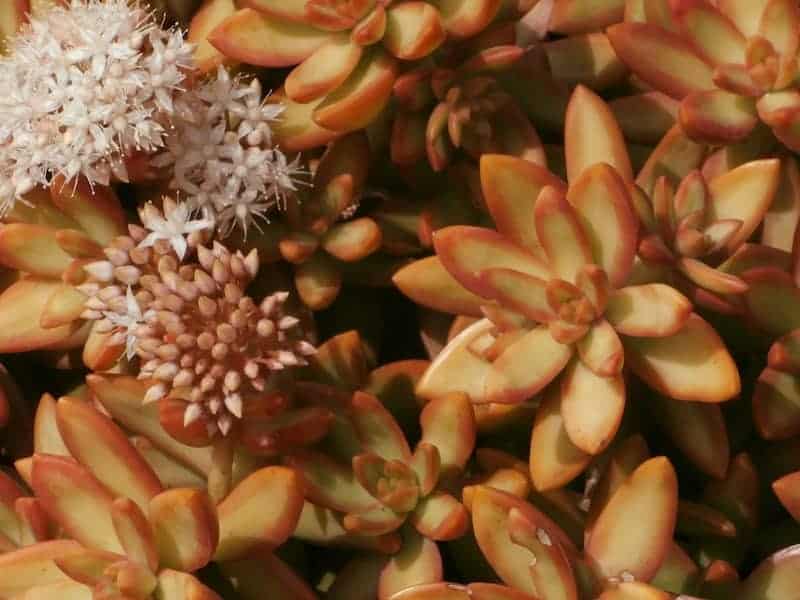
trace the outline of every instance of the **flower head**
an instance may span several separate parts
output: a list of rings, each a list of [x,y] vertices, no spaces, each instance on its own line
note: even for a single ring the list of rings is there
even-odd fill
[[[158,167],[171,167],[173,172],[171,187],[186,196],[191,208],[202,210],[214,217],[221,236],[226,237],[237,225],[245,234],[251,225],[258,226],[257,220],[265,220],[270,210],[283,203],[286,195],[295,192],[303,174],[297,158],[290,160],[277,148],[272,145],[271,123],[280,117],[284,107],[263,101],[260,83],[255,79],[247,83],[238,78],[231,78],[225,69],[220,67],[215,78],[203,84],[191,95],[181,99],[174,130],[167,138],[166,150],[154,159],[153,164]]]
[[[228,434],[237,420],[243,417],[248,400],[263,395],[274,372],[305,364],[315,349],[304,337],[299,319],[287,313],[284,307],[289,293],[279,291],[258,303],[245,294],[246,287],[258,272],[259,260],[255,249],[247,255],[231,251],[218,242],[206,247],[198,221],[185,221],[186,207],[165,198],[165,216],[152,204],[143,210],[145,228],[130,225],[130,235],[118,237],[105,252],[107,260],[87,264],[88,282],[78,287],[89,296],[83,316],[98,321],[99,332],[112,332],[120,345],[124,341],[130,356],[137,355],[141,361],[139,377],[150,382],[145,401],[152,402],[169,396],[186,401],[182,425],[187,428],[202,417],[210,436]],[[181,261],[179,254],[188,256],[187,247],[196,253],[197,262]],[[147,230],[152,223],[162,228],[157,232]]]
[[[191,66],[192,47],[184,41],[180,31],[160,29],[146,10],[125,0],[71,0],[67,7],[57,6],[36,18],[14,39],[8,56],[0,59],[0,84],[5,91],[0,103],[0,193],[9,209],[15,200],[37,185],[46,185],[57,174],[69,180],[81,175],[91,183],[107,184],[113,175],[121,179],[128,177],[122,159],[133,151],[151,152],[163,146],[166,129],[175,108],[175,99]]]

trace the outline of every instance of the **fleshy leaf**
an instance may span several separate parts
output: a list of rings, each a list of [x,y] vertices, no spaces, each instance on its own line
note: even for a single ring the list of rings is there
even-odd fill
[[[533,594],[545,593],[544,597],[556,600],[577,600],[577,591],[567,552],[574,549],[565,534],[548,518],[522,499],[486,486],[479,486],[475,492],[472,504],[473,531],[483,554],[504,582],[522,591]],[[523,536],[525,545],[520,544],[517,536]]]
[[[743,64],[745,59],[746,39],[731,20],[724,14],[706,2],[686,2],[678,14],[678,20],[688,37],[710,62],[717,64]]]
[[[566,35],[594,31],[601,31],[606,27],[623,20],[625,8],[625,0],[608,0],[588,4],[579,0],[554,0],[549,22],[549,30]]]
[[[627,337],[623,338],[628,364],[635,373],[656,390],[674,399],[704,402],[720,402],[731,399],[740,392],[741,384],[738,369],[720,337],[709,324],[696,314],[691,314],[682,330],[671,336],[659,338]]]
[[[561,410],[561,393],[556,387],[552,387],[545,392],[542,402],[537,410],[531,437],[529,465],[531,478],[535,488],[540,491],[555,489],[564,486],[580,474],[592,460],[592,456],[573,444],[566,430]]]
[[[653,410],[659,424],[668,434],[673,443],[703,472],[715,478],[723,478],[728,468],[730,456],[729,442],[725,423],[720,407],[713,404],[694,402],[679,402],[656,394],[648,398],[647,410]]]
[[[431,444],[436,447],[439,453],[441,470],[446,475],[455,473],[464,468],[471,455],[475,445],[476,431],[473,409],[468,396],[462,393],[454,393],[442,396],[433,400],[426,405],[420,416],[420,423],[422,430],[422,436],[421,441]]]
[[[346,33],[341,33],[333,37],[323,45],[319,47],[288,75],[284,84],[287,96],[297,103],[306,103],[323,97],[335,89],[345,81],[357,66],[362,55],[362,47],[350,41],[350,36]]]
[[[484,228],[464,226],[451,226],[436,231],[434,235],[434,247],[443,265],[453,277],[468,290],[481,296],[486,292],[478,275],[487,268],[508,268],[546,280],[551,278],[550,272],[544,261],[524,248],[494,231]]]
[[[486,377],[486,394],[485,401],[511,404],[524,401],[535,395],[551,382],[564,368],[573,354],[571,346],[554,341],[547,327],[536,327],[506,348],[494,362]]]
[[[433,541],[416,533],[413,529],[408,528],[403,533],[403,545],[399,552],[392,557],[381,572],[378,585],[378,600],[387,600],[396,593],[413,586],[438,582],[442,580],[443,570],[441,557],[437,544]]]
[[[691,43],[679,35],[668,31],[658,26],[644,23],[625,23],[611,26],[606,33],[619,56],[637,76],[656,89],[680,100],[690,92],[714,89],[713,69],[699,54]]]
[[[332,460],[324,454],[308,451],[300,453],[296,453],[286,459],[287,465],[293,468],[302,476],[306,497],[317,504],[343,512],[358,512],[366,510],[374,504],[375,500],[354,477],[352,470]]]
[[[417,396],[424,399],[432,399],[438,396],[452,392],[465,392],[473,402],[480,401],[485,397],[485,380],[492,367],[491,363],[472,351],[472,345],[478,341],[490,339],[490,333],[494,325],[489,319],[482,319],[469,326],[448,342],[447,346],[439,353],[419,380],[416,389]]]
[[[37,455],[33,457],[32,486],[43,507],[50,518],[59,524],[70,537],[90,548],[118,553],[123,551],[113,526],[111,515],[112,494],[87,470],[73,459],[48,455]]]
[[[0,555],[0,572],[4,575],[0,580],[0,598],[11,598],[24,597],[25,591],[41,586],[45,586],[65,581],[67,577],[56,565],[55,560],[79,554],[85,550],[75,541],[63,539],[39,543],[11,552],[6,552]],[[45,600],[44,595],[40,600]]]
[[[146,566],[153,572],[157,571],[159,564],[159,555],[153,530],[145,515],[133,501],[127,498],[118,497],[113,501],[111,512],[112,520],[117,536],[129,559]]]
[[[130,443],[122,430],[88,403],[74,398],[64,397],[58,401],[56,412],[59,430],[70,453],[86,467],[115,494],[129,498],[138,504],[141,509],[146,509],[151,498],[162,491],[162,486],[155,474],[146,462]]]
[[[676,521],[678,498],[678,485],[675,470],[665,457],[657,457],[644,462],[616,492],[600,514],[586,541],[585,552],[599,576],[606,578],[622,578],[626,572],[639,581],[649,581],[655,574],[666,556],[671,544]],[[640,514],[650,514],[652,518],[642,522]]]
[[[295,472],[283,467],[264,467],[250,475],[238,484],[217,508],[219,519],[219,543],[214,556],[215,561],[233,560],[258,547],[274,548],[282,544],[295,529],[303,507],[303,497],[302,484]]]
[[[152,525],[155,543],[158,549],[159,562],[162,567],[190,572],[201,568],[209,562],[214,554],[219,536],[219,530],[214,506],[206,491],[187,488],[166,490],[152,499],[149,505],[149,521]]]
[[[480,32],[489,25],[498,12],[502,4],[500,0],[438,0],[437,5],[447,32],[454,38],[469,38]]]
[[[386,53],[376,48],[369,49],[358,66],[351,74],[346,81],[324,99],[313,111],[313,121],[323,128],[339,132],[355,131],[364,127],[373,121],[384,107],[390,98],[393,84],[397,75],[398,66],[396,61]]]
[[[209,73],[225,62],[226,57],[208,42],[207,36],[217,25],[236,12],[236,7],[233,0],[206,0],[203,5],[199,8],[192,18],[187,35],[187,41],[195,45],[194,56],[194,65],[203,73]]]
[[[732,144],[743,140],[750,134],[758,123],[758,116],[755,105],[752,99],[722,90],[710,90],[689,93],[682,101],[679,113],[679,119],[682,127],[690,138],[708,143],[719,144]]]
[[[538,239],[556,276],[570,283],[575,281],[578,273],[584,265],[592,263],[591,247],[574,209],[567,200],[563,192],[555,188],[545,187],[537,199],[534,211],[534,220]]]
[[[617,332],[626,336],[649,337],[661,337],[675,335],[684,327],[692,310],[691,302],[672,287],[658,283],[626,287],[615,291],[609,296],[605,317]]]
[[[413,262],[397,271],[393,276],[392,280],[403,293],[414,301],[425,306],[444,312],[460,315],[479,317],[483,316],[480,307],[485,302],[480,297],[467,290],[455,280],[443,266],[438,256],[431,256]]]
[[[530,227],[536,201],[542,189],[547,186],[565,190],[564,182],[542,167],[524,159],[500,154],[482,154],[480,161],[481,184],[487,207],[499,232],[512,241],[534,252],[539,244],[534,227]]]
[[[769,368],[765,368],[756,380],[753,396],[753,418],[756,429],[762,437],[769,440],[784,439],[800,434],[800,382],[796,375]]]
[[[386,28],[383,39],[384,45],[392,55],[402,60],[418,60],[428,55],[441,45],[446,35],[438,10],[432,5],[417,1],[413,1],[392,5],[386,11]]]
[[[771,204],[780,184],[780,161],[776,159],[764,159],[746,163],[712,180],[708,186],[711,199],[708,216],[711,221],[726,219],[736,219],[742,221],[742,225],[736,233],[727,243],[725,247],[726,252],[730,253],[735,250],[751,236],[760,223],[764,215]]]
[[[601,97],[580,84],[571,96],[567,109],[564,137],[568,179],[574,185],[587,169],[599,163],[606,163],[616,170],[625,183],[633,179],[632,168],[623,136],[611,110]]]
[[[64,343],[76,332],[80,324],[78,322],[51,328],[43,328],[40,322],[40,318],[52,294],[60,289],[62,283],[57,280],[36,279],[32,277],[19,280],[4,290],[0,296],[0,349],[1,353],[22,352],[53,347]]]
[[[594,263],[601,267],[607,274],[612,287],[620,287],[626,282],[632,270],[637,247],[638,221],[632,207],[630,196],[620,173],[607,164],[596,164],[583,170],[577,180],[573,180],[567,195],[568,201],[573,205],[590,244]]]
[[[244,63],[267,67],[283,67],[295,65],[303,61],[331,38],[331,34],[302,24],[276,19],[249,8],[242,8],[219,24],[208,36],[208,41],[224,55]]]
[[[207,587],[191,574],[164,568],[158,575],[158,584],[155,596],[161,600],[223,600],[214,591]]]
[[[191,448],[178,442],[164,431],[159,421],[157,403],[142,405],[147,385],[134,377],[91,374],[87,378],[87,383],[93,395],[115,420],[127,429],[145,437],[163,451],[199,473],[207,473],[211,467],[211,448]]]
[[[601,452],[612,440],[621,422],[625,404],[625,385],[621,375],[606,377],[598,376],[585,366],[581,360],[574,360],[566,370],[560,383],[561,403],[561,412],[565,429],[572,443],[586,453],[595,455]]]
[[[487,296],[498,301],[500,305],[539,323],[547,323],[556,316],[547,300],[547,281],[512,269],[491,268],[481,272],[480,279],[486,291]]]
[[[436,492],[420,500],[409,520],[419,532],[426,538],[436,541],[445,541],[457,539],[465,534],[469,526],[469,515],[465,507],[455,498],[449,494],[442,492]]]
[[[793,596],[800,587],[800,548],[800,544],[786,548],[769,557],[761,563],[743,583],[737,594],[741,600],[784,600]]]

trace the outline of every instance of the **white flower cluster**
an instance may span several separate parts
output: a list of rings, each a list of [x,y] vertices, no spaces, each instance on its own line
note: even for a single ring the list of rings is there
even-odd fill
[[[175,110],[175,102],[192,62],[192,49],[178,30],[164,30],[155,22],[151,13],[128,0],[70,0],[67,6],[57,6],[30,22],[14,39],[7,56],[0,60],[0,213],[9,209],[16,200],[37,185],[46,185],[57,175],[69,180],[80,175],[95,183],[106,185],[113,176],[123,180],[127,178],[123,157],[135,151],[152,152],[163,146],[165,134]]]
[[[283,106],[263,101],[260,83],[254,79],[247,83],[238,78],[231,78],[224,68],[220,67],[216,76],[179,100],[178,116],[166,141],[166,150],[153,160],[154,166],[172,169],[171,187],[194,209],[215,220],[218,233],[223,239],[237,226],[246,234],[251,224],[258,228],[258,219],[266,220],[269,211],[282,203],[287,195],[297,191],[301,176],[305,173],[299,163],[299,157],[291,161],[273,144],[271,124],[280,117]]]

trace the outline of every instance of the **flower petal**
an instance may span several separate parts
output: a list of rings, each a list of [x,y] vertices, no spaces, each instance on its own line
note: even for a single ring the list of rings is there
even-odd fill
[[[738,369],[723,342],[711,326],[696,314],[691,314],[682,330],[671,336],[658,338],[628,337],[623,339],[628,364],[635,373],[656,390],[674,399],[714,403],[728,400],[740,393],[741,385]]]
[[[640,465],[616,492],[600,514],[586,541],[585,552],[590,562],[599,575],[605,578],[620,578],[626,572],[639,581],[649,581],[655,574],[669,551],[676,523],[678,499],[678,483],[674,469],[666,457],[656,457]],[[640,517],[644,513],[653,517],[643,521]]]

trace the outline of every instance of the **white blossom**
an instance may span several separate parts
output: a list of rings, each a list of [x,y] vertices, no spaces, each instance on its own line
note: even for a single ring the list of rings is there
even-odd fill
[[[65,6],[57,6],[34,18],[11,42],[8,55],[0,59],[0,189],[4,210],[8,210],[17,199],[38,185],[47,185],[57,174],[69,180],[81,175],[91,183],[108,184],[112,177],[127,179],[123,158],[134,151],[153,152],[161,147],[192,59],[192,46],[185,42],[179,30],[162,30],[147,10],[126,0],[72,0]]]
[[[187,236],[213,227],[214,223],[211,218],[191,219],[192,213],[186,203],[177,203],[165,197],[163,214],[150,203],[141,208],[139,212],[143,225],[148,231],[147,235],[139,244],[139,248],[150,247],[158,240],[167,240],[180,260],[184,259],[188,247]]]
[[[101,315],[113,325],[112,343],[121,343],[124,339],[126,348],[126,356],[129,361],[137,354],[137,329],[153,316],[154,311],[150,310],[143,313],[133,293],[131,286],[128,286],[125,298],[124,311],[103,311]]]
[[[283,106],[263,99],[260,83],[254,79],[247,83],[238,78],[232,78],[223,67],[219,67],[216,77],[200,85],[193,93],[180,99],[177,108],[178,117],[166,141],[166,149],[152,161],[155,166],[172,169],[171,187],[184,195],[191,208],[213,216],[220,236],[225,238],[238,226],[245,235],[250,226],[259,227],[258,220],[267,220],[269,212],[284,202],[287,195],[296,192],[305,173],[297,158],[290,160],[273,143],[271,124],[281,117]]]

